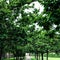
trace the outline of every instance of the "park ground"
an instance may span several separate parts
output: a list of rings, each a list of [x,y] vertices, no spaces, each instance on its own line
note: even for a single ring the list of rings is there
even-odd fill
[[[49,57],[48,60],[60,60],[60,58],[54,57]],[[37,60],[34,58],[32,59],[30,60]],[[13,58],[11,59],[9,59],[10,60],[15,60]],[[46,60],[46,57],[44,57],[44,60]],[[9,60],[7,59],[4,60]]]
[[[60,60],[60,58],[58,57],[48,57],[48,60]],[[4,59],[7,60],[16,60],[12,58],[10,59]],[[34,57],[30,60],[36,60]],[[46,57],[44,57],[44,60],[46,60]]]
[[[58,57],[49,57],[48,60],[60,60],[60,58]],[[32,59],[30,60],[37,60],[34,58]],[[44,60],[46,60],[46,57],[44,57]]]
[[[48,59],[49,60],[60,60],[60,53],[59,55],[51,53],[50,52]],[[32,54],[31,59],[32,60],[36,60],[34,56]],[[9,58],[11,59],[4,59],[7,60],[16,60],[13,58]],[[44,56],[44,60],[46,60],[46,53]],[[41,56],[40,59],[41,60]]]

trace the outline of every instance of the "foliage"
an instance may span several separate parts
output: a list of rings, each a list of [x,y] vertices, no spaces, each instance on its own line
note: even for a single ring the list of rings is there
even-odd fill
[[[47,0],[49,1],[45,0],[38,0],[40,3],[44,5],[44,11],[40,14],[38,14],[39,10],[35,9],[34,9],[33,13],[29,12],[30,13],[27,13],[24,11],[25,9],[34,8],[34,5],[30,6],[28,5],[32,2],[36,0],[9,0],[9,2],[8,4],[6,0],[1,0],[0,3],[0,60],[1,60],[1,58],[3,55],[3,53],[10,52],[11,52],[15,55],[13,56],[18,56],[22,55],[22,56],[27,52],[44,53],[48,51],[51,52],[56,52],[56,53],[60,52],[60,46],[59,47],[60,43],[60,34],[57,34],[55,33],[57,32],[59,33],[60,31],[60,20],[59,22],[60,18],[60,1],[58,0]],[[35,30],[35,25],[33,24],[37,23],[38,25],[38,26],[42,28],[41,30]],[[56,26],[54,29],[53,25],[57,25]],[[57,48],[58,46],[59,48]]]

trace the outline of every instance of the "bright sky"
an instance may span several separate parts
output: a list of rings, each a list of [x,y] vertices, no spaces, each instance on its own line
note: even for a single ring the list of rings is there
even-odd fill
[[[6,1],[9,5],[9,0],[7,0]]]
[[[44,10],[44,6],[37,1],[34,2],[33,2],[28,6],[32,6],[34,3],[34,8],[25,9],[24,11],[27,13],[31,12],[32,14],[35,8],[39,10],[39,14],[41,14]]]
[[[34,9],[35,8],[40,10],[40,13],[44,11],[44,6],[37,1],[33,2],[29,5],[35,4],[34,5]]]

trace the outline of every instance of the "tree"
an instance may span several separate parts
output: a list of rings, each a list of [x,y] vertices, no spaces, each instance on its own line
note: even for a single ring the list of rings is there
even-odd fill
[[[15,1],[11,0],[12,1],[9,0],[9,4],[6,0],[4,0],[0,2],[1,3],[0,6],[1,7],[0,12],[0,20],[1,18],[0,27],[0,31],[1,29],[0,33],[1,31],[0,38],[0,59],[2,60],[2,54],[5,54],[2,52],[6,51],[4,52],[12,52],[15,56],[17,52],[20,53],[19,56],[21,54],[23,53],[23,48],[21,47],[25,47],[24,46],[26,43],[26,38],[27,34],[25,33],[28,31],[26,31],[28,23],[29,24],[31,24],[31,21],[26,21],[26,18],[27,19],[31,20],[29,18],[31,17],[27,17],[24,12],[22,12],[24,8],[23,6],[27,3],[29,4],[29,3],[33,1],[34,0],[27,0],[29,1],[25,0],[27,1],[21,0],[23,1],[19,0],[16,1],[16,0]],[[20,15],[18,14],[21,14],[23,18],[22,19],[18,18],[18,19],[16,18]],[[17,20],[17,21],[15,24],[14,22]],[[19,25],[20,22],[21,25]],[[25,21],[23,21],[24,19]],[[31,13],[31,15],[32,15],[32,14]],[[25,15],[25,16],[24,17],[24,15]],[[18,26],[20,27],[17,27]],[[7,48],[8,48],[8,49],[7,50]],[[22,52],[22,53],[21,53],[21,52]],[[17,56],[18,56],[18,55],[17,55]]]
[[[53,49],[54,51],[55,50],[57,45],[58,43],[54,38],[55,33],[57,30],[58,32],[60,28],[59,27],[60,22],[58,21],[60,20],[59,15],[60,17],[59,12],[60,14],[59,10],[60,10],[59,8],[60,4],[59,6],[60,1],[58,0],[57,1],[55,0],[51,1],[53,0],[47,0],[49,1],[43,0],[37,0],[40,2],[44,5],[44,13],[42,13],[46,15],[44,16],[42,16],[40,21],[39,22],[40,27],[41,25],[45,28],[44,29],[48,31],[47,35],[51,38],[52,38],[51,41],[52,43],[51,44]],[[58,25],[57,26],[54,30],[51,30],[52,24]],[[53,29],[53,28],[52,27],[52,29]],[[57,43],[57,44],[56,45],[56,43]],[[60,48],[59,47],[59,49],[60,49]],[[54,48],[55,48],[55,49],[54,49]]]
[[[0,21],[1,19],[0,24],[0,34],[1,32],[0,37],[0,60],[2,60],[2,58],[5,52],[11,52],[15,55],[14,56],[18,57],[24,56],[25,52],[36,52],[34,53],[38,52],[42,53],[42,52],[44,53],[47,52],[47,58],[48,56],[48,51],[55,52],[60,50],[60,48],[57,50],[56,50],[58,45],[59,48],[59,43],[60,45],[59,41],[55,40],[55,35],[56,31],[60,32],[59,30],[60,28],[60,21],[59,23],[60,17],[59,19],[60,13],[60,4],[59,6],[60,1],[58,0],[52,0],[54,1],[50,0],[46,1],[47,0],[38,0],[40,3],[44,5],[44,11],[43,13],[39,15],[38,12],[40,10],[35,9],[32,14],[31,12],[28,13],[24,12],[25,9],[28,8],[26,9],[34,7],[34,4],[33,6],[29,6],[30,3],[36,0],[25,0],[27,1],[23,0],[9,0],[8,2],[5,0],[1,0],[0,3]],[[43,25],[43,27],[42,31],[35,31],[35,26],[31,27],[30,26],[30,25],[34,25],[34,23],[38,23],[38,24],[41,28]],[[57,25],[58,26],[54,29],[52,29],[53,24]],[[43,60],[43,54],[42,55],[42,60]],[[26,49],[30,48],[29,49],[29,50]],[[20,58],[16,59],[17,60]],[[57,45],[56,43],[57,41]],[[55,44],[55,48],[54,46]],[[17,54],[18,52],[18,56]],[[26,4],[28,5],[25,5]],[[47,37],[49,38],[46,38]],[[21,56],[20,55],[21,53]]]

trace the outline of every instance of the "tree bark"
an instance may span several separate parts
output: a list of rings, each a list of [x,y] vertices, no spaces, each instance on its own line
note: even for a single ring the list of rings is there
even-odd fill
[[[40,53],[39,55],[39,60],[40,60]]]
[[[37,60],[39,60],[38,58],[39,56],[37,52]]]
[[[48,60],[48,52],[47,50],[47,55],[46,60]]]
[[[42,59],[43,60],[43,53],[41,53]]]
[[[36,58],[36,52],[35,54],[35,60]]]
[[[0,48],[0,60],[2,60],[2,48]]]
[[[0,60],[1,60],[1,50],[0,52]]]
[[[16,60],[19,60],[19,57],[16,57]]]

